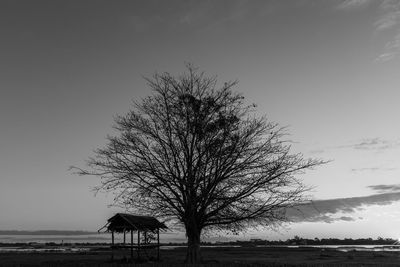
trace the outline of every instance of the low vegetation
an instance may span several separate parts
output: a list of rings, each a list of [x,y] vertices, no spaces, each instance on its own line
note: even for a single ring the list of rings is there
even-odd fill
[[[144,254],[139,262],[135,257],[135,266],[150,267],[190,266],[213,267],[230,267],[287,266],[329,266],[333,267],[342,266],[399,266],[400,263],[399,252],[385,251],[353,251],[345,252],[332,249],[324,249],[308,247],[300,248],[292,248],[272,247],[268,248],[254,247],[218,247],[211,248],[207,247],[202,249],[205,261],[195,265],[183,264],[186,255],[185,248],[180,248],[161,251],[161,262],[152,261],[151,253],[146,258]],[[115,256],[115,261],[110,262],[110,251],[101,250],[78,253],[0,253],[0,265],[6,267],[17,266],[21,267],[26,266],[45,266],[64,267],[68,266],[97,267],[133,266],[129,261],[129,252],[122,251]]]

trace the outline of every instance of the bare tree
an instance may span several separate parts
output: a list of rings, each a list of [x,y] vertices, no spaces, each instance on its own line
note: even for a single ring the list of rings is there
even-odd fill
[[[108,137],[108,145],[95,151],[95,156],[89,160],[89,170],[78,170],[81,175],[96,175],[101,177],[101,189],[119,192],[116,201],[138,212],[165,218],[173,218],[184,227],[188,241],[187,262],[196,264],[200,259],[200,238],[203,230],[217,230],[227,229],[239,231],[251,225],[269,226],[285,219],[285,209],[301,202],[307,187],[293,176],[324,162],[318,160],[306,159],[300,154],[290,154],[290,142],[284,139],[286,135],[285,130],[275,123],[271,123],[264,117],[254,116],[255,106],[245,106],[243,96],[232,91],[237,82],[228,82],[219,88],[215,77],[207,77],[189,64],[183,76],[175,77],[167,73],[157,74],[151,79],[146,79],[153,91],[152,95],[135,104],[132,110],[126,115],[117,117],[115,128],[118,132],[118,136]]]

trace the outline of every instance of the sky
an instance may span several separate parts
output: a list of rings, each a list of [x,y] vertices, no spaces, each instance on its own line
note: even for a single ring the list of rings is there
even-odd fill
[[[116,1],[2,0],[0,7],[0,229],[5,230],[98,230],[113,213],[124,211],[108,205],[113,204],[113,194],[94,193],[93,188],[101,183],[97,177],[79,176],[68,170],[70,166],[85,167],[85,161],[93,155],[93,150],[106,145],[106,135],[114,133],[112,128],[114,115],[128,113],[133,100],[138,101],[151,93],[144,79],[158,72],[168,72],[177,75],[185,71],[185,63],[190,62],[210,76],[217,75],[219,82],[239,80],[235,90],[242,93],[248,102],[257,104],[257,112],[289,129],[293,152],[301,152],[306,157],[320,158],[331,162],[299,176],[305,184],[314,187],[309,193],[314,205],[301,207],[302,212],[291,211],[288,215],[292,222],[274,230],[250,230],[239,237],[248,238],[287,239],[296,235],[309,238],[336,237],[385,237],[398,238],[400,218],[400,125],[398,121],[400,92],[400,1],[376,0],[350,0],[332,1],[302,0],[248,1],[244,0],[182,1]]]

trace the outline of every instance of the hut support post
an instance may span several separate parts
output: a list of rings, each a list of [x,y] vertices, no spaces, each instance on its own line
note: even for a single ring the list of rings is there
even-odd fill
[[[123,231],[124,235],[123,243],[125,246],[126,242],[126,231],[124,228],[124,233]]]
[[[111,253],[112,251],[111,255],[111,259],[113,262],[114,258],[114,231],[110,232],[112,233],[112,242]]]
[[[131,262],[133,262],[133,230],[131,230],[131,247],[130,245],[131,253]]]
[[[140,232],[138,229],[137,240],[137,254],[139,260],[140,257]]]
[[[159,232],[159,228],[157,228],[157,259],[159,262],[160,258],[160,239]]]

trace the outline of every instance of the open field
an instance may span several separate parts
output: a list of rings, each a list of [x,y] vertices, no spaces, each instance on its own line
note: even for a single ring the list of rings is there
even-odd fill
[[[381,252],[366,251],[357,251],[343,252],[329,249],[309,248],[238,248],[230,247],[228,248],[203,248],[202,250],[204,261],[200,266],[207,266],[220,267],[235,266],[239,267],[250,266],[400,266],[400,252],[380,251]],[[4,252],[0,253],[0,265],[3,266],[65,266],[95,266],[102,267],[133,266],[128,263],[124,259],[129,258],[129,250],[125,253],[121,252],[116,256],[117,260],[110,262],[110,251],[100,250],[87,252],[71,253],[47,252],[35,253],[13,252]],[[161,262],[149,261],[140,263],[135,262],[134,266],[158,266],[162,267],[177,266],[186,266],[183,262],[185,255],[185,248],[178,248],[169,250],[161,250]],[[149,253],[151,258],[156,253]]]

